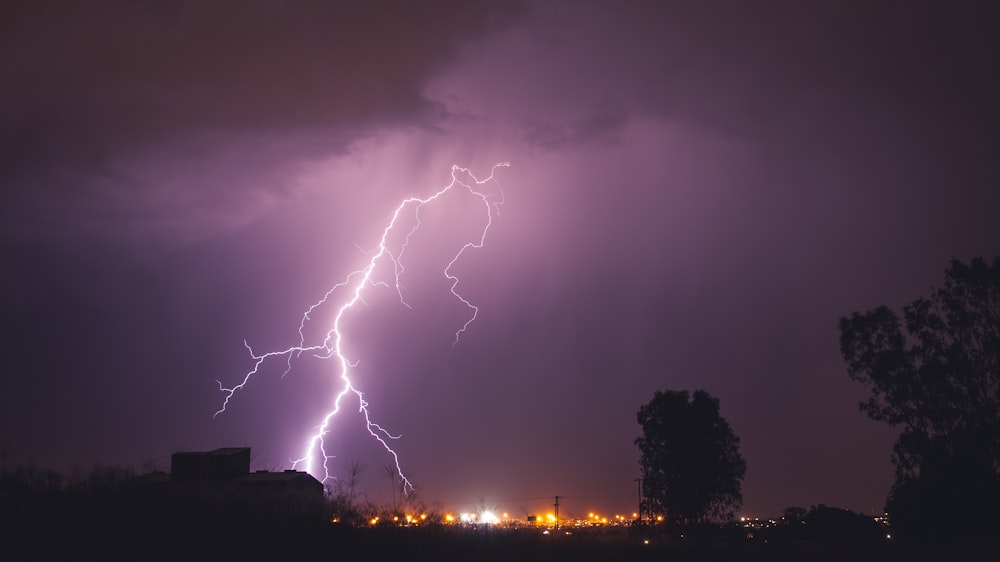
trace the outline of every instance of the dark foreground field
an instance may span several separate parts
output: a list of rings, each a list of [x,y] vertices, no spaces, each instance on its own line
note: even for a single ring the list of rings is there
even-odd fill
[[[0,555],[5,560],[227,560],[250,561],[310,560],[403,561],[464,561],[475,562],[508,561],[584,562],[595,561],[833,561],[996,560],[988,545],[911,546],[895,543],[784,543],[738,540],[699,540],[648,537],[635,530],[611,529],[600,532],[544,535],[535,530],[506,531],[495,529],[413,528],[356,529],[332,524],[228,528],[206,525],[165,525],[147,526],[135,521],[111,526],[80,520],[46,528],[4,529],[4,549]]]

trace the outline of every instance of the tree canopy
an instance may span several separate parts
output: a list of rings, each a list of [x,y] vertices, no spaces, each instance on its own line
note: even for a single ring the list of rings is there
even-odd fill
[[[677,524],[703,522],[712,519],[728,519],[742,504],[741,484],[746,472],[746,464],[739,451],[740,440],[720,413],[719,400],[702,390],[697,390],[692,395],[685,391],[657,391],[649,402],[638,409],[637,420],[642,427],[642,433],[635,442],[641,453],[640,463],[643,477],[642,487],[646,506],[651,512],[664,515],[670,523]]]
[[[903,428],[892,453],[897,476],[887,504],[892,520],[922,535],[928,531],[921,522],[962,511],[965,520],[988,521],[1000,497],[1000,280],[1000,257],[990,264],[978,257],[967,264],[953,259],[946,271],[943,287],[932,289],[930,297],[917,299],[902,308],[902,319],[886,305],[839,319],[840,347],[850,378],[865,385],[872,393],[860,406],[872,419]],[[942,529],[939,519],[934,529]]]

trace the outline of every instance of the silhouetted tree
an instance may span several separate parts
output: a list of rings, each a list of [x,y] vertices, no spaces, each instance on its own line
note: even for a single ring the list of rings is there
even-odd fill
[[[940,531],[951,535],[969,532],[988,532],[998,520],[995,514],[1000,504],[1000,290],[1000,257],[990,264],[977,257],[968,264],[952,259],[942,288],[933,289],[929,298],[919,298],[903,308],[903,322],[894,311],[884,306],[861,313],[857,312],[839,321],[841,351],[851,379],[864,383],[872,395],[859,406],[873,419],[903,428],[894,448],[895,481],[886,504],[893,526],[901,535],[931,537]]]
[[[356,526],[363,524],[368,518],[368,512],[375,510],[372,506],[364,506],[358,501],[357,490],[366,467],[356,459],[346,464],[344,477],[326,485],[325,492],[326,519]]]
[[[647,507],[654,513],[664,514],[670,523],[677,524],[705,522],[710,519],[728,519],[742,503],[741,484],[747,466],[739,451],[740,441],[719,411],[719,401],[703,390],[697,390],[691,395],[686,391],[657,391],[650,402],[640,407],[636,418],[642,427],[642,435],[634,441],[640,450],[644,492]]]
[[[797,506],[790,506],[783,509],[782,520],[787,524],[793,524],[800,523],[804,518],[807,512],[807,509]]]
[[[811,508],[809,512],[804,515],[797,529],[797,538],[821,542],[885,542],[886,528],[870,516],[840,508],[819,505]]]

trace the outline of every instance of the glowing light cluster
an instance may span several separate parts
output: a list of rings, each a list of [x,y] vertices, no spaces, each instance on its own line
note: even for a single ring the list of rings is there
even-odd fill
[[[383,447],[392,460],[406,492],[414,488],[402,471],[398,456],[388,442],[400,438],[374,422],[363,393],[351,380],[351,370],[357,363],[350,360],[342,345],[345,327],[342,323],[345,313],[360,303],[364,303],[363,294],[373,287],[389,288],[389,282],[373,279],[377,267],[388,260],[395,275],[391,282],[403,306],[409,306],[403,296],[400,279],[404,270],[402,258],[411,239],[420,226],[420,209],[453,190],[464,190],[480,203],[484,214],[483,225],[478,236],[464,243],[443,269],[443,275],[450,283],[450,293],[469,309],[468,319],[455,331],[453,346],[476,319],[479,309],[457,291],[459,280],[452,272],[452,268],[467,250],[481,248],[502,204],[502,192],[491,193],[481,190],[483,185],[496,182],[494,176],[497,168],[510,166],[505,162],[494,164],[488,177],[479,180],[468,168],[452,166],[450,183],[428,197],[410,197],[403,199],[395,209],[365,267],[350,272],[343,281],[335,285],[303,313],[299,328],[299,343],[286,349],[256,354],[247,342],[243,342],[253,360],[253,366],[238,384],[228,387],[217,381],[224,398],[215,416],[224,413],[234,395],[246,386],[266,361],[284,357],[286,364],[285,374],[291,371],[294,360],[306,353],[325,359],[331,359],[336,363],[342,385],[340,391],[335,395],[331,409],[323,416],[314,433],[308,437],[304,452],[298,459],[291,459],[292,468],[300,467],[324,481],[332,478],[327,461],[333,456],[327,452],[324,440],[345,396],[355,396],[368,433]],[[337,308],[332,325],[319,343],[306,344],[305,326],[317,309],[328,306]],[[391,246],[390,237],[405,211],[413,218],[413,225],[396,248]],[[321,472],[316,465],[316,459],[321,459]]]

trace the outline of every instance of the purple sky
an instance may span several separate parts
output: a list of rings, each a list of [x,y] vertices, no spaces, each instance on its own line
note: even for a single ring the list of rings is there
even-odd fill
[[[485,177],[495,162],[511,162],[496,174],[505,202],[483,248],[469,253],[455,267],[463,292],[481,311],[456,347],[451,343],[468,310],[448,295],[440,259],[481,217],[473,199],[458,197],[426,212],[427,230],[407,256],[407,309],[390,293],[375,291],[346,326],[356,381],[378,422],[403,437],[394,445],[420,499],[458,510],[486,501],[516,515],[546,509],[557,493],[565,515],[635,511],[638,464],[636,410],[657,390],[702,388],[719,398],[748,462],[742,514],[775,515],[787,506],[824,503],[870,513],[880,510],[892,479],[890,452],[896,432],[857,411],[865,389],[849,380],[838,350],[837,318],[878,304],[900,306],[939,285],[949,258],[995,257],[1000,239],[1000,76],[996,60],[1000,10],[991,2],[256,2],[6,2],[0,9],[0,244],[4,373],[0,383],[0,450],[5,460],[69,470],[99,462],[168,467],[170,452],[253,446],[254,468],[287,469],[339,389],[334,363],[304,359],[284,378],[282,361],[270,364],[214,419],[223,397],[214,381],[235,385],[253,365],[242,341],[263,352],[296,344],[301,313],[365,260],[402,197],[425,197],[448,184],[452,163]],[[389,459],[364,433],[352,404],[333,422],[331,471],[364,463],[359,493],[377,502],[390,501]]]

